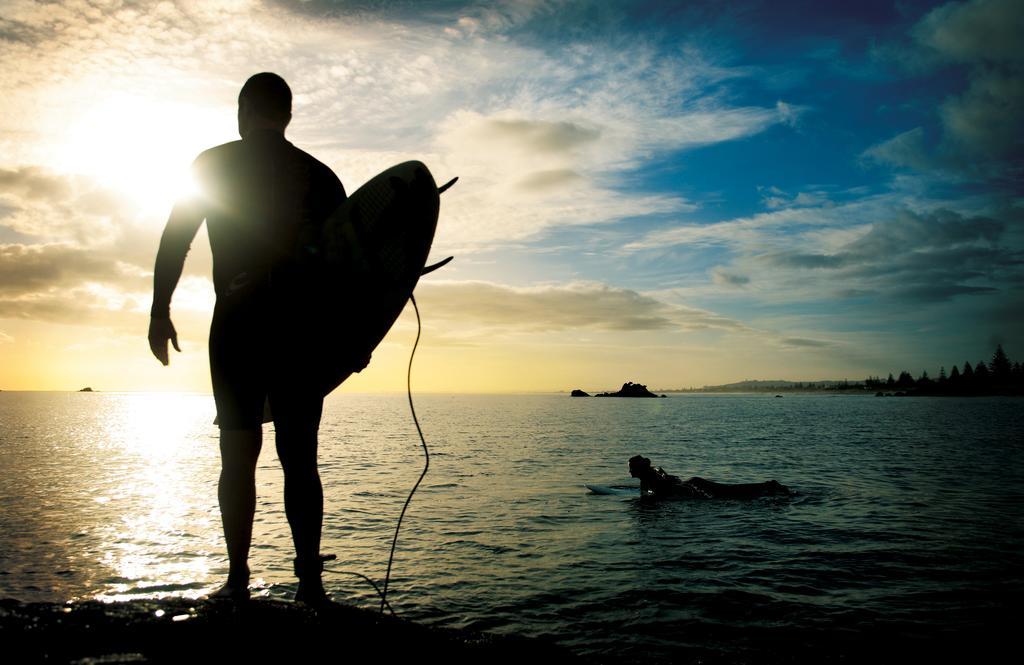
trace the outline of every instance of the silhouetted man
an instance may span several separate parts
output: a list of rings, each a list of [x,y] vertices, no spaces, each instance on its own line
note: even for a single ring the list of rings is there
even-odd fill
[[[295,571],[299,579],[296,600],[315,604],[326,599],[321,581],[322,563],[319,552],[323,509],[323,494],[317,467],[317,438],[324,393],[310,373],[316,367],[314,327],[302,323],[315,305],[315,239],[318,227],[347,196],[340,181],[330,169],[286,140],[283,134],[291,118],[291,91],[284,80],[273,73],[260,73],[247,80],[238,97],[238,129],[241,139],[200,153],[192,166],[200,193],[175,205],[163,233],[156,261],[149,341],[152,352],[164,365],[168,364],[168,340],[179,351],[176,333],[169,316],[169,307],[190,243],[205,218],[212,252],[216,302],[209,339],[211,375],[219,422],[222,468],[217,489],[230,565],[228,580],[216,595],[239,599],[248,597],[249,569],[247,564],[255,506],[255,469],[261,446],[264,403],[268,402],[275,425],[277,451],[285,473],[285,507],[296,550]]]

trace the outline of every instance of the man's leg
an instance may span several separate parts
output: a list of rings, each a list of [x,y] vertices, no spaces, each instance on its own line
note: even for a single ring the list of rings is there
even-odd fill
[[[323,516],[323,492],[317,466],[317,435],[322,407],[322,398],[312,398],[295,411],[296,404],[290,400],[280,408],[271,403],[275,414],[276,448],[283,468],[285,481],[284,496],[286,515],[291,529],[296,553],[295,570],[300,582],[295,599],[318,603],[325,598],[321,581],[322,565],[320,558],[320,545]]]
[[[278,452],[284,470],[285,482],[285,506],[287,518],[291,529],[296,552],[295,569],[300,582],[296,596],[297,600],[317,600],[324,595],[321,580],[320,544],[323,514],[323,491],[317,468],[316,453],[317,445],[316,432],[301,433],[278,430],[276,439]]]
[[[221,430],[220,443],[222,465],[218,488],[218,496],[229,559],[229,576],[226,585],[215,595],[238,598],[248,596],[249,570],[247,562],[251,541],[256,498],[255,470],[262,443],[262,429]]]

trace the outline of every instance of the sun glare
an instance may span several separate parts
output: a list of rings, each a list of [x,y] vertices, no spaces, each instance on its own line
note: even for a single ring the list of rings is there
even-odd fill
[[[190,171],[191,162],[201,150],[233,138],[225,133],[233,112],[127,95],[115,95],[108,97],[77,116],[69,125],[58,155],[58,167],[61,171],[86,175],[117,192],[133,203],[144,214],[165,215],[176,200],[193,192],[195,187]]]

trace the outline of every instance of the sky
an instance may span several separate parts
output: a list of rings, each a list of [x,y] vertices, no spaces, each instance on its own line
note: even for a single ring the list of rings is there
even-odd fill
[[[210,390],[206,342],[214,298],[205,230],[198,234],[171,307],[183,349],[165,369],[150,355],[146,341],[154,256],[170,207],[187,186],[189,164],[205,148],[237,139],[237,92],[250,74],[270,70],[284,76],[295,93],[288,139],[332,167],[350,192],[393,163],[418,158],[442,181],[459,175],[459,183],[444,195],[431,261],[454,254],[453,263],[423,279],[416,290],[424,325],[412,388],[440,392],[604,390],[629,380],[664,389],[719,384],[748,379],[853,379],[988,360],[999,343],[1015,361],[1024,357],[1024,8],[1020,0],[811,2],[698,2],[371,0],[165,2],[0,0],[0,333],[0,390]],[[341,387],[347,391],[401,391],[416,321],[408,308],[364,371]]]

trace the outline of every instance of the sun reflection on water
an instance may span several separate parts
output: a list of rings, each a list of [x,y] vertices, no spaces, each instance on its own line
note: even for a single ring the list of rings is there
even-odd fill
[[[202,442],[202,433],[214,431],[195,409],[195,395],[140,394],[128,396],[122,409],[105,422],[106,444],[113,453],[110,457],[123,460],[116,470],[117,481],[112,500],[123,505],[142,508],[118,516],[105,527],[109,530],[109,548],[103,555],[103,563],[112,574],[93,597],[103,600],[119,600],[142,595],[155,596],[170,595],[194,597],[208,591],[211,583],[211,554],[219,551],[219,520],[215,512],[214,474],[196,474],[195,454],[209,455],[211,446]]]

